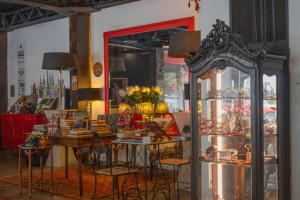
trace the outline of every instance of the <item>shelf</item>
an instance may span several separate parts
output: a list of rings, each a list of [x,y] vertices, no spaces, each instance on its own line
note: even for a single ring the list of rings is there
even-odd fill
[[[218,136],[223,137],[245,137],[248,135],[246,134],[200,134],[200,136],[204,136],[208,137],[210,136],[214,137]],[[273,135],[269,134],[265,134],[264,137],[277,137],[277,134],[271,134]]]
[[[278,99],[276,98],[263,98],[263,100],[268,101],[269,100],[276,101]]]
[[[275,134],[264,134],[264,137],[271,137],[269,138],[277,137],[279,135]]]
[[[200,134],[200,136],[208,136],[206,137],[210,136],[214,137],[212,136],[228,137],[244,137],[247,135],[245,134]]]
[[[229,160],[225,159],[215,160],[199,159],[199,162],[209,163],[214,164],[231,165],[232,165],[240,167],[252,167],[252,164],[246,161],[242,160]],[[270,166],[271,165],[277,165],[277,159],[275,158],[269,158],[265,159],[264,165]]]
[[[199,99],[202,101],[207,101],[212,100],[210,101],[217,100],[251,100],[251,98],[249,97],[221,97],[219,98],[209,98]],[[262,100],[267,101],[277,101],[277,98],[265,98]]]
[[[208,98],[200,99],[201,101],[216,100],[251,100],[251,98],[247,96],[243,97],[245,96],[242,96],[238,97],[227,97],[213,98]]]

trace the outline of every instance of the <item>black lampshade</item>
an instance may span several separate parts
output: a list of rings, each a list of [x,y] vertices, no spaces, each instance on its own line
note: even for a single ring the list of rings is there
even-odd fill
[[[190,98],[190,84],[188,83],[186,84],[184,84],[184,96],[185,100],[189,100]]]
[[[44,53],[42,68],[42,69],[51,70],[61,70],[59,69],[65,70],[69,70],[77,68],[78,64],[77,58],[76,54],[64,52],[53,52],[49,53]]]
[[[109,58],[109,67],[111,72],[126,72],[125,60],[124,59],[122,56],[113,56]]]
[[[179,32],[170,36],[169,50],[168,54],[170,57],[179,58],[183,58],[187,57],[192,53],[194,53],[198,51],[200,47],[201,42],[200,37],[201,39],[200,32],[201,31],[182,31],[184,32]]]
[[[104,99],[103,90],[102,88],[82,88],[78,89],[78,101],[93,101],[102,100]]]

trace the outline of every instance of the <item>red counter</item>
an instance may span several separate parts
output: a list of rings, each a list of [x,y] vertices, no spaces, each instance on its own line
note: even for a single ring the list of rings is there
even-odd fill
[[[18,148],[17,147],[17,145],[24,143],[26,137],[25,133],[28,133],[32,131],[34,125],[39,124],[45,124],[47,123],[47,119],[45,115],[41,114],[0,114],[0,133],[1,149],[9,150]]]

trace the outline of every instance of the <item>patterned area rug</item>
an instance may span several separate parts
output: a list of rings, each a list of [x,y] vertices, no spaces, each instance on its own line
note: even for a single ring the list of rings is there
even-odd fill
[[[54,171],[54,194],[59,196],[66,197],[73,199],[78,199],[83,200],[92,198],[94,190],[94,176],[92,171],[90,167],[84,167],[83,172],[83,193],[84,193],[82,197],[79,196],[79,190],[78,179],[77,168],[69,168],[69,177],[67,180],[64,176],[64,169],[58,169]],[[111,199],[112,189],[112,178],[107,176],[99,176],[97,180],[98,181],[97,188],[97,198],[103,197],[103,199]],[[43,191],[50,192],[50,172],[48,169],[44,171],[44,176]],[[2,178],[0,178],[0,182],[17,185],[19,184],[19,176],[18,175]],[[34,181],[33,188],[35,189],[39,189],[39,185],[38,183],[39,177],[39,173],[33,173],[33,183]],[[134,176],[129,176],[127,182],[128,188],[134,187],[135,180]],[[28,186],[28,176],[24,174],[23,179],[23,190],[25,191]],[[124,176],[119,178],[119,183],[120,187],[125,177]],[[143,188],[143,182],[140,181],[139,187]],[[141,175],[138,176],[141,177]]]

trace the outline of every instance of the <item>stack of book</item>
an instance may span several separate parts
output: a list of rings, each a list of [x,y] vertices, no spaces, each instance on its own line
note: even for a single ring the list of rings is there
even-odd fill
[[[47,125],[34,125],[33,129],[32,134],[43,135],[48,133],[48,129]]]
[[[120,141],[133,142],[134,140],[135,134],[135,130],[131,130],[130,129],[126,130],[120,130],[117,134],[117,140]]]
[[[72,127],[75,122],[75,120],[71,120],[61,119],[60,122],[60,126],[61,130],[60,130],[62,135],[66,135],[69,134],[70,130],[71,132]]]
[[[100,136],[102,137],[111,136],[112,134],[110,130],[107,126],[106,122],[103,120],[95,120],[91,121],[91,131],[96,133]]]
[[[147,144],[151,143],[151,139],[150,136],[143,136],[139,137],[135,137],[134,140],[135,143]]]
[[[92,135],[91,131],[85,128],[75,128],[77,129],[73,129],[69,132],[69,136],[79,137],[84,136],[92,136]]]

